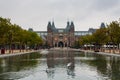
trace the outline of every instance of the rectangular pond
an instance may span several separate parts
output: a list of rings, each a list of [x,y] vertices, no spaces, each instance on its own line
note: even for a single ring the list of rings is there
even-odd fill
[[[35,53],[30,53],[8,57],[0,58],[0,80],[120,80],[120,57],[101,55],[102,54],[88,53],[72,51],[56,50],[48,50],[50,51],[46,51]]]

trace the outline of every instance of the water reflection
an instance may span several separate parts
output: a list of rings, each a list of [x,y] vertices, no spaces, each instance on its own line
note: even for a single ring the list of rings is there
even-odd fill
[[[24,75],[20,74],[22,75],[17,75],[17,72],[24,70],[28,70],[35,66],[36,64],[37,66],[37,61],[33,59],[35,59],[39,57],[38,56],[39,55],[40,58],[40,56],[42,56],[38,54],[23,54],[25,55],[11,56],[13,57],[0,58],[0,80],[4,80],[5,78],[5,80],[10,78],[10,80],[11,80],[11,77],[18,78],[22,77],[20,76],[26,76]],[[17,77],[14,77],[15,76]]]
[[[96,59],[91,61],[87,61],[87,62],[89,65],[97,68],[97,72],[100,73],[101,76],[102,74],[103,80],[105,79],[114,80],[119,80],[120,72],[120,57],[109,56],[97,55],[96,54],[92,56],[96,57]]]
[[[48,68],[46,70],[48,77],[53,78],[54,78],[55,70],[59,68],[66,68],[66,71],[67,75],[74,77],[75,75],[74,70],[75,66],[74,53],[66,51],[62,51],[56,52],[57,51],[52,51],[48,54],[47,55],[47,64]],[[67,65],[70,63],[70,64],[68,67]]]
[[[120,72],[120,57],[116,57],[110,56],[100,55],[93,53],[89,53],[65,51],[62,50],[58,51],[52,50],[47,54],[42,55],[39,53],[35,53],[27,54],[16,56],[4,58],[0,58],[0,80],[34,80],[32,79],[37,80],[119,80]]]

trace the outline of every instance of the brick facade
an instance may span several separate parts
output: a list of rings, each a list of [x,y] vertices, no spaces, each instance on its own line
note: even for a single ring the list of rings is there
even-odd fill
[[[47,42],[50,47],[68,47],[73,46],[75,41],[74,28],[74,23],[72,22],[67,22],[67,24],[66,28],[56,28],[53,21],[52,23],[50,22],[48,22],[47,31]]]

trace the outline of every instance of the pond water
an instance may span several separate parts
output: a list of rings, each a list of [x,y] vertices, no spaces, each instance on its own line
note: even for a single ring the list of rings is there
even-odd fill
[[[77,52],[73,51],[55,50],[49,50],[47,54],[43,52],[44,53],[32,53],[20,55],[9,57],[4,58],[0,58],[0,80],[120,80],[120,57],[108,56],[92,53]]]

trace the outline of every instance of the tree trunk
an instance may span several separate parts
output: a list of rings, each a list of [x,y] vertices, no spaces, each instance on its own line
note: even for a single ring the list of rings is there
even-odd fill
[[[22,49],[22,43],[20,41],[20,53]]]
[[[11,42],[9,45],[9,53],[11,53]]]
[[[113,53],[115,53],[115,45],[113,43]]]
[[[111,51],[110,44],[108,48],[109,48],[109,53],[111,53]]]

